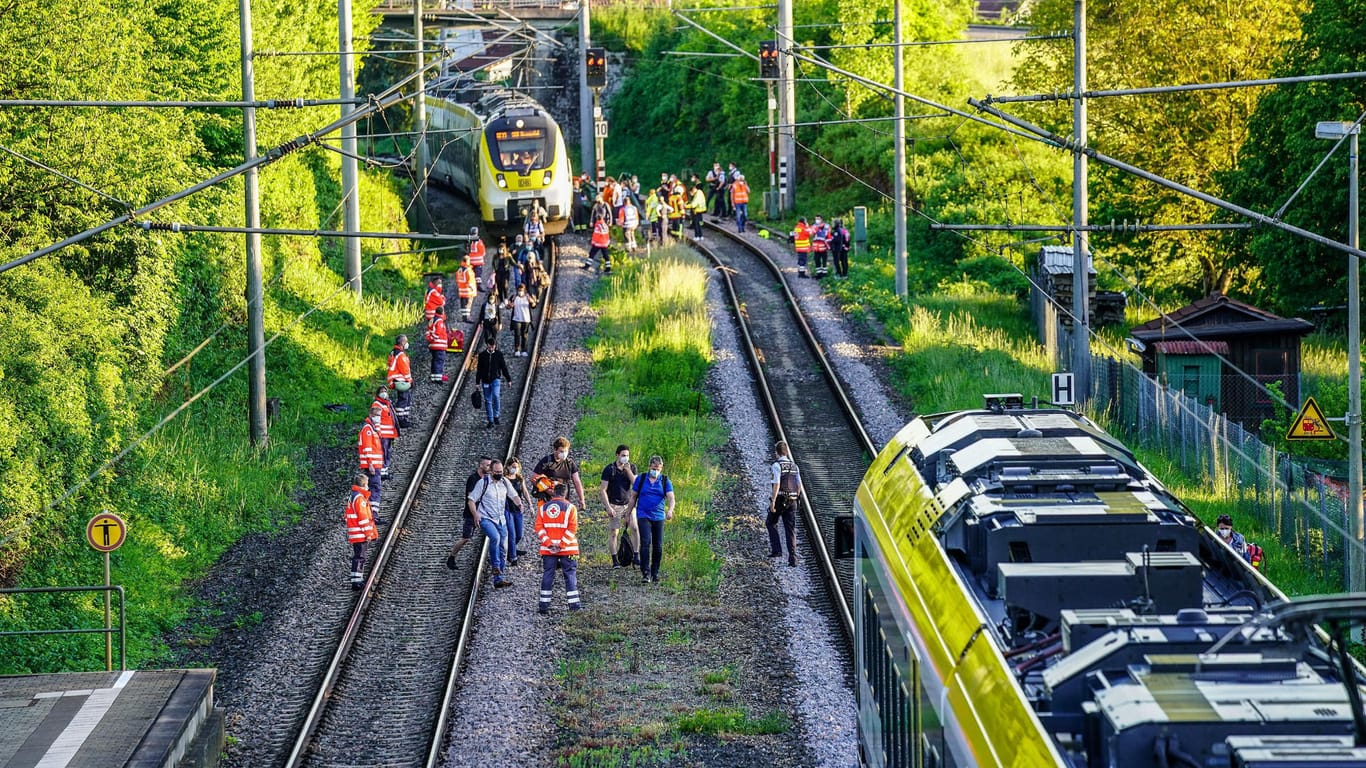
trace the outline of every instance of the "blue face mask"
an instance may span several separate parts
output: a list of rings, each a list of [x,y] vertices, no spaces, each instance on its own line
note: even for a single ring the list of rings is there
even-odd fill
[[[649,475],[651,479],[658,479],[661,473],[661,470],[655,469],[649,469]]]

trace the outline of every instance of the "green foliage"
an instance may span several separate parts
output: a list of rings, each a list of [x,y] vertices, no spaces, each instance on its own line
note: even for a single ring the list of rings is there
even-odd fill
[[[1280,209],[1334,144],[1314,137],[1316,122],[1335,120],[1355,121],[1366,108],[1366,83],[1350,79],[1306,85],[1287,85],[1270,90],[1258,103],[1248,122],[1248,138],[1241,150],[1239,167],[1226,181],[1232,200],[1256,210],[1269,212]],[[1346,292],[1348,255],[1271,228],[1262,228],[1228,238],[1231,251],[1246,255],[1245,266],[1262,277],[1250,290],[1257,301],[1285,313],[1296,313],[1314,305],[1341,306]],[[1360,71],[1366,64],[1366,51],[1360,44],[1360,31],[1366,23],[1366,6],[1355,0],[1317,0],[1302,21],[1303,36],[1292,43],[1273,73],[1279,77]],[[1286,210],[1283,221],[1343,242],[1347,239],[1348,159],[1343,145]]]
[[[184,587],[245,533],[290,524],[298,514],[293,496],[307,486],[305,446],[331,441],[337,424],[350,419],[320,409],[322,402],[354,402],[382,370],[387,337],[417,314],[412,303],[423,262],[418,255],[386,259],[367,275],[367,298],[358,304],[341,288],[340,265],[312,238],[264,238],[266,338],[282,334],[266,352],[270,391],[283,402],[268,449],[250,448],[243,412],[245,372],[230,378],[66,502],[45,513],[44,507],[245,356],[242,236],[146,234],[119,228],[0,276],[0,416],[16,427],[0,438],[0,584],[25,586],[88,584],[102,582],[100,559],[84,543],[84,523],[104,507],[128,519],[130,539],[112,558],[114,580],[129,590],[129,663],[153,662],[165,653],[158,639],[179,621],[190,601]],[[0,68],[0,92],[19,98],[239,99],[237,4],[231,0],[101,0],[93,2],[18,0],[0,14],[0,47],[27,52]],[[148,203],[241,161],[240,110],[101,110],[83,109],[0,110],[0,142],[134,205]],[[124,207],[7,156],[0,158],[0,260],[11,259],[122,214]],[[339,198],[337,159],[313,150],[285,158],[261,172],[263,224],[308,229],[334,228]],[[257,51],[335,48],[335,6],[267,0],[255,4]],[[84,669],[102,663],[102,640],[95,637],[7,640],[0,651],[0,673]],[[103,623],[99,597],[34,596],[0,600],[0,629],[91,627]],[[261,57],[257,65],[259,98],[335,94],[335,66],[321,57]],[[240,224],[242,185],[234,180],[160,211],[151,218],[209,224]],[[363,224],[372,229],[405,231],[399,186],[386,174],[363,175]],[[335,118],[335,108],[261,114],[262,146],[311,131]],[[377,22],[363,2],[355,11],[358,40]],[[325,309],[295,325],[298,314],[326,299]],[[395,250],[399,243],[375,243],[368,251]],[[207,340],[194,358],[175,365]]]
[[[1089,4],[1087,23],[1088,85],[1092,90],[1255,79],[1269,76],[1285,41],[1295,38],[1306,0],[1254,0],[1231,4],[1219,0],[1134,2],[1110,1]],[[1097,99],[1089,102],[1089,144],[1102,152],[1210,194],[1224,197],[1223,176],[1234,167],[1251,129],[1248,122],[1260,94],[1246,88],[1142,97]],[[1137,279],[1146,292],[1162,297],[1196,298],[1213,290],[1246,289],[1257,277],[1208,233],[1189,232],[1144,236],[1129,242],[1096,242],[1095,247]],[[1091,218],[1096,221],[1119,220],[1171,223],[1208,221],[1211,215],[1209,206],[1097,163],[1091,163]],[[1022,93],[1052,93],[1071,87],[1073,59],[1071,46],[1048,42],[1021,43],[1023,59],[1013,82]],[[1067,32],[1074,26],[1071,0],[1040,0],[1028,18],[1036,33]],[[1071,131],[1070,102],[1062,101],[1027,113],[1064,136]]]
[[[680,732],[713,735],[759,735],[783,733],[791,727],[788,719],[780,712],[772,712],[756,719],[751,717],[742,709],[729,707],[716,709],[698,709],[679,716],[676,725]]]

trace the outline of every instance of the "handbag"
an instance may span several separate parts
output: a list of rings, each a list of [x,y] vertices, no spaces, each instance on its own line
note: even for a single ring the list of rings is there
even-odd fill
[[[482,409],[484,405],[483,401],[482,390],[481,388],[476,387],[471,394],[471,403],[474,409],[478,410]]]

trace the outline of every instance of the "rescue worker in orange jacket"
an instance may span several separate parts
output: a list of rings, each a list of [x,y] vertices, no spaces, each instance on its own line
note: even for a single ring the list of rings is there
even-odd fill
[[[439,307],[429,322],[425,335],[431,357],[431,371],[429,375],[429,382],[445,383],[448,379],[444,372],[446,355],[450,345],[450,332],[445,321],[444,307]]]
[[[813,265],[813,273],[818,278],[823,278],[828,275],[827,259],[829,248],[829,241],[830,233],[828,225],[823,221],[822,217],[818,216],[814,220],[814,225],[811,230]]]
[[[345,511],[345,519],[348,541],[352,547],[350,581],[352,588],[358,590],[363,586],[364,576],[363,571],[368,541],[377,540],[378,536],[369,502],[368,475],[358,474],[354,479],[350,498]]]
[[[437,275],[429,284],[429,290],[426,295],[424,307],[424,316],[426,321],[430,324],[436,310],[445,306],[446,298],[443,289],[443,281],[441,277]]]
[[[381,408],[381,422],[379,426],[379,434],[383,451],[383,467],[382,474],[384,478],[390,477],[391,452],[393,440],[400,436],[393,406],[389,399],[388,388],[381,385],[377,390],[375,398],[371,405],[372,409],[376,407]]]
[[[456,273],[457,293],[460,303],[463,320],[469,320],[474,299],[478,291],[478,278],[470,263],[470,259],[466,257]]]
[[[538,609],[538,614],[548,614],[553,593],[556,569],[564,570],[567,603],[570,610],[576,611],[581,608],[576,576],[577,560],[579,549],[577,534],[577,509],[565,496],[565,484],[556,481],[550,490],[544,490],[546,483],[537,483],[539,503],[535,521],[535,530],[539,540],[543,571]]]
[[[731,201],[735,211],[737,226],[737,232],[744,233],[748,215],[748,205],[750,193],[749,187],[742,174],[737,174],[730,187]]]
[[[384,464],[384,455],[380,432],[382,421],[382,408],[372,406],[367,419],[360,429],[358,443],[359,465],[361,473],[368,477],[369,507],[378,524],[383,524],[380,511],[382,491],[382,472]]]
[[[486,256],[486,249],[481,239],[479,239],[477,227],[470,229],[470,235],[471,239],[468,254],[469,265],[474,269],[476,280],[481,279]]]
[[[798,277],[803,278],[809,277],[806,270],[808,255],[811,251],[812,241],[812,232],[804,217],[799,219],[795,229],[792,234],[798,263]]]
[[[413,381],[410,361],[407,351],[409,343],[406,335],[399,335],[396,339],[394,347],[388,355],[388,364],[387,385],[395,390],[394,408],[398,426],[405,429],[410,425],[412,388]]]
[[[611,262],[609,253],[610,239],[610,225],[603,217],[599,216],[594,220],[588,256],[584,264],[585,269],[592,267],[595,259],[601,258],[604,272],[611,272]]]

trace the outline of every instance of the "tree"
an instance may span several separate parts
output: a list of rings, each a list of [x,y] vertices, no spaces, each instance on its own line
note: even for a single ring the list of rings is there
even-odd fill
[[[1268,76],[1285,42],[1298,36],[1299,16],[1306,6],[1305,0],[1248,0],[1236,3],[1219,0],[1132,2],[1110,0],[1088,4],[1088,87],[1097,90],[1253,79]],[[1247,121],[1261,95],[1251,88],[1136,97],[1096,99],[1089,102],[1089,143],[1099,151],[1213,195],[1224,196],[1223,176],[1233,168],[1248,131]],[[1171,299],[1187,299],[1210,292],[1246,286],[1254,275],[1207,233],[1190,232],[1143,236],[1126,245],[1093,242],[1100,256],[1137,280],[1147,292]],[[1092,163],[1092,220],[1138,220],[1155,223],[1197,223],[1210,220],[1213,209],[1188,197]],[[1068,90],[1072,81],[1072,48],[1065,43],[1050,41],[1023,43],[1026,60],[1017,71],[1015,85],[1024,93]],[[1068,32],[1073,26],[1070,0],[1040,0],[1029,18],[1035,33]],[[1064,102],[1029,113],[1064,135],[1071,133],[1070,103]]]
[[[1333,145],[1314,136],[1318,121],[1356,120],[1366,107],[1366,83],[1357,79],[1332,82],[1280,86],[1266,94],[1251,118],[1238,169],[1228,177],[1231,198],[1247,207],[1270,213],[1281,207]],[[1259,299],[1288,314],[1319,304],[1341,306],[1346,295],[1346,254],[1272,228],[1263,228],[1242,236],[1229,238],[1244,256],[1247,269],[1260,271],[1263,277],[1257,291]],[[1359,71],[1366,67],[1366,50],[1360,46],[1360,31],[1366,23],[1366,3],[1359,0],[1318,0],[1303,20],[1303,37],[1293,44],[1277,68],[1278,75],[1303,75]],[[1341,241],[1346,241],[1348,166],[1344,145],[1284,213],[1284,221]]]

